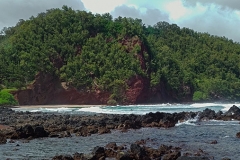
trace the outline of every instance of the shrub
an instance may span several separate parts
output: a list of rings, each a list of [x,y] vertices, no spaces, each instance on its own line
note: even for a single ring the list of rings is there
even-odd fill
[[[194,91],[193,97],[193,101],[198,101],[207,100],[207,95],[204,93],[200,91],[196,91],[195,93]]]
[[[15,100],[13,95],[6,91],[2,91],[4,90],[0,91],[0,105],[17,105],[18,104],[16,100]]]
[[[110,105],[117,105],[117,101],[113,99],[111,99],[107,101],[107,104]]]

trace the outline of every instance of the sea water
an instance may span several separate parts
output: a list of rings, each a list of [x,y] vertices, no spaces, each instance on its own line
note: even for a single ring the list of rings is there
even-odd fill
[[[104,146],[108,143],[115,142],[119,145],[124,145],[128,146],[135,141],[143,139],[148,139],[146,146],[147,145],[151,147],[156,148],[163,144],[182,148],[182,153],[192,153],[194,154],[200,152],[204,155],[213,159],[219,160],[223,158],[229,158],[233,160],[237,160],[240,159],[240,154],[239,147],[240,139],[236,138],[236,133],[240,131],[240,125],[238,121],[218,121],[214,120],[208,121],[203,121],[199,122],[195,117],[184,122],[180,122],[174,127],[166,129],[162,128],[143,128],[136,130],[129,130],[128,132],[112,131],[112,133],[100,135],[96,134],[88,137],[79,137],[75,136],[68,138],[46,138],[34,139],[25,144],[25,141],[19,140],[14,143],[8,143],[0,146],[0,159],[51,159],[54,155],[67,154],[73,155],[75,152],[84,153],[90,153],[95,146]],[[94,106],[86,108],[79,108],[79,106],[69,108],[65,106],[66,107],[45,108],[41,107],[32,109],[24,109],[24,111],[37,112],[35,111],[50,112],[56,112],[60,114],[89,114],[93,113],[126,114],[144,114],[150,112],[169,112],[169,113],[185,111],[201,111],[207,108],[217,111],[221,110],[224,112],[228,110],[233,104],[210,103],[202,103],[200,104],[169,104],[147,105],[114,106]],[[237,102],[233,105],[240,106]],[[211,144],[214,140],[217,144]],[[18,108],[18,111],[23,110]]]
[[[183,104],[173,104],[167,103],[165,104],[159,104],[137,105],[131,105],[103,106],[95,106],[81,107],[81,105],[61,106],[54,106],[50,107],[42,106],[34,106],[34,108],[29,107],[19,108],[12,108],[17,111],[42,112],[56,112],[60,113],[77,114],[97,113],[116,114],[135,114],[142,115],[151,112],[165,112],[170,113],[186,111],[186,112],[191,111],[195,112],[200,111],[202,111],[207,108],[211,109],[217,112],[221,110],[221,111],[226,112],[229,108],[233,106],[233,104],[240,107],[240,103],[205,103]]]

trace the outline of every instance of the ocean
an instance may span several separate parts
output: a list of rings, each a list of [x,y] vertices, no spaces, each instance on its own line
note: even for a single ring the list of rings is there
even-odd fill
[[[162,104],[134,105],[129,105],[105,106],[101,106],[97,105],[95,106],[81,107],[81,105],[68,105],[46,106],[42,105],[32,107],[28,107],[26,106],[22,108],[12,108],[17,111],[42,112],[66,113],[71,114],[88,114],[92,113],[97,114],[95,113],[115,114],[135,114],[142,115],[151,112],[163,112],[170,113],[186,111],[186,112],[193,111],[193,112],[202,111],[207,108],[211,109],[217,112],[221,110],[221,111],[226,112],[229,108],[233,106],[233,104],[240,107],[240,103],[205,103],[183,104],[176,104],[164,103],[166,104]]]
[[[223,158],[229,158],[232,160],[240,160],[240,154],[239,147],[240,139],[236,138],[236,133],[240,131],[240,126],[239,121],[215,121],[217,120],[203,121],[199,122],[197,118],[190,119],[184,122],[180,122],[174,127],[166,129],[164,128],[143,128],[136,130],[130,130],[127,132],[113,131],[109,134],[98,135],[98,134],[87,137],[79,137],[75,136],[67,138],[43,138],[31,140],[26,144],[24,140],[19,140],[14,143],[8,143],[0,146],[0,159],[51,159],[53,156],[63,154],[68,154],[72,155],[77,152],[82,153],[90,153],[95,146],[104,146],[108,143],[115,142],[119,145],[123,144],[127,146],[138,140],[147,139],[147,145],[151,147],[156,148],[163,144],[182,148],[182,153],[196,153],[200,152],[204,155],[215,160],[220,160]],[[150,105],[108,106],[95,106],[84,108],[79,108],[82,106],[71,106],[70,108],[66,106],[54,106],[54,108],[42,106],[31,108],[13,108],[17,111],[42,112],[51,112],[61,114],[97,114],[101,113],[112,114],[145,114],[151,112],[166,112],[170,113],[186,111],[202,111],[207,108],[217,111],[221,111],[225,112],[234,104],[232,103],[196,103],[194,104],[158,104]],[[240,103],[234,103],[236,106],[240,107]],[[213,145],[212,142],[216,142]]]

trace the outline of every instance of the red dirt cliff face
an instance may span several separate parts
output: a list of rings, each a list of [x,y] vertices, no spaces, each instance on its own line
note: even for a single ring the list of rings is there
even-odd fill
[[[127,104],[130,104],[143,103],[147,101],[148,97],[149,82],[147,78],[143,78],[139,76],[137,76],[130,79],[129,79],[128,83],[127,83],[129,87],[126,91],[125,95],[127,100]]]
[[[25,90],[21,90],[15,93],[15,97],[18,101],[20,105],[34,105],[55,104],[104,104],[108,101],[109,93],[99,92],[100,91],[92,92],[80,92],[78,91],[74,88],[66,88],[62,86],[58,78],[54,76],[49,74],[40,73],[36,75],[35,82]]]
[[[52,75],[40,73],[36,76],[35,82],[25,90],[21,90],[15,93],[15,97],[18,101],[20,105],[35,105],[58,104],[64,104],[93,105],[106,104],[111,94],[107,92],[96,91],[92,92],[81,92],[73,88],[67,88],[62,85],[56,77],[55,79]],[[139,77],[141,76],[137,76],[130,79],[127,83],[129,87],[128,88],[125,93],[126,100],[123,104],[129,104],[144,103],[148,98],[148,91],[149,81],[145,78]]]

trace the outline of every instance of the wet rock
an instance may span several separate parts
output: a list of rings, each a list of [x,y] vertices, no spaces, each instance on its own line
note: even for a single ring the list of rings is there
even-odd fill
[[[172,148],[172,146],[161,145],[158,149],[158,151],[161,155],[166,154],[170,153],[169,152]]]
[[[209,143],[211,144],[217,144],[218,143],[217,140],[214,140]]]
[[[94,134],[98,133],[98,127],[94,125],[90,126],[87,126],[88,132],[88,134]]]
[[[199,118],[202,119],[207,119],[207,120],[211,119],[215,119],[216,118],[216,114],[215,111],[207,108],[206,109],[202,111],[199,115]]]
[[[192,157],[182,156],[176,159],[179,160],[211,160],[209,158],[205,157]]]
[[[60,135],[56,133],[52,132],[51,132],[48,137],[54,138],[55,137],[59,137]]]
[[[163,154],[156,149],[151,148],[149,147],[145,147],[145,150],[149,158],[154,159],[160,159],[162,155]]]
[[[177,122],[175,122],[171,120],[160,120],[158,124],[158,127],[162,127],[167,128],[174,127],[176,123]]]
[[[98,130],[98,134],[102,134],[111,133],[110,129],[109,129],[105,127],[99,127]]]
[[[52,160],[74,160],[72,156],[68,155],[60,155],[53,157]]]
[[[218,117],[222,115],[223,113],[221,110],[217,112],[216,115]]]
[[[117,155],[116,160],[134,160],[134,159],[133,155],[130,154],[126,152],[120,151],[122,152],[118,152]]]
[[[0,133],[0,144],[5,144],[7,141],[6,137],[4,137],[6,136]]]
[[[76,153],[73,155],[73,159],[76,160],[86,160],[86,158],[83,153]]]
[[[117,151],[112,149],[107,148],[106,150],[105,148],[105,153],[106,157],[116,157],[117,155]]]
[[[32,126],[30,125],[25,125],[22,129],[23,134],[25,134],[24,137],[22,135],[22,138],[28,138],[26,137],[34,136],[34,130]]]
[[[94,148],[92,152],[93,158],[94,159],[101,159],[99,158],[105,157],[105,151],[104,147],[100,147],[98,146]]]
[[[145,159],[146,157],[146,152],[144,148],[137,144],[131,144],[130,149],[132,154],[133,153],[134,154],[136,159]]]
[[[11,139],[11,141],[10,139],[8,143],[15,143],[15,141]]]
[[[34,130],[31,125],[24,125],[26,126],[20,127],[20,128],[16,130],[16,132],[19,138],[27,138],[34,135]]]
[[[240,138],[240,133],[239,131],[236,135],[237,138]]]
[[[81,136],[85,137],[89,135],[87,126],[82,126],[77,129],[79,130],[76,130],[76,134],[77,136]]]
[[[232,160],[229,158],[222,158],[222,160]]]
[[[240,114],[240,109],[235,105],[234,105],[223,115],[228,116],[236,115],[239,116]]]
[[[34,137],[37,138],[42,137],[46,137],[50,134],[49,133],[45,131],[44,127],[39,125],[40,126],[35,126],[34,129]]]
[[[72,137],[70,132],[68,131],[66,131],[64,132],[59,135],[58,134],[58,138],[71,137]]]
[[[177,160],[179,156],[180,157],[181,156],[181,152],[179,151],[174,151],[174,152],[167,154],[162,157],[162,160]]]
[[[117,144],[114,142],[110,142],[112,143],[109,143],[104,147],[110,149],[117,150]]]

